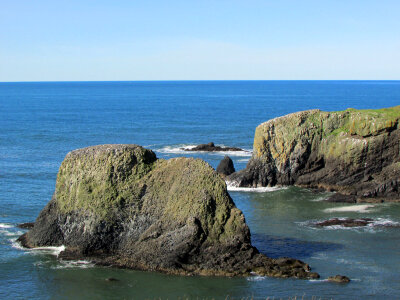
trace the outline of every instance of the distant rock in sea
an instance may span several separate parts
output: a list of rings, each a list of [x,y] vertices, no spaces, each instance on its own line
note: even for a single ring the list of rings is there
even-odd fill
[[[58,173],[55,192],[52,199],[40,213],[32,229],[18,239],[24,247],[58,246],[65,245],[65,250],[58,256],[63,259],[84,259],[97,264],[186,275],[191,274],[229,276],[257,274],[279,277],[318,278],[319,274],[311,272],[307,264],[299,260],[286,258],[272,259],[260,253],[250,242],[250,232],[242,213],[235,205],[227,192],[225,182],[212,167],[202,160],[190,158],[157,159],[154,153],[137,145],[102,145],[71,151],[64,159]]]
[[[232,160],[229,156],[225,156],[220,162],[216,169],[217,173],[221,174],[225,176],[231,175],[231,174],[235,172],[235,170],[234,165]]]
[[[254,139],[253,155],[246,168],[229,176],[228,180],[241,187],[251,187],[285,185],[293,185],[312,188],[320,188],[330,191],[338,191],[329,201],[338,202],[369,202],[400,201],[400,105],[392,108],[359,110],[352,109],[336,112],[325,112],[318,110],[311,110],[294,113],[267,121],[257,127]]]
[[[340,275],[336,275],[334,276],[329,276],[327,280],[331,282],[342,283],[349,283],[351,280],[346,276]]]
[[[188,151],[199,151],[216,152],[235,151],[244,151],[243,149],[235,147],[228,147],[214,146],[216,145],[212,142],[211,142],[207,144],[201,144],[196,146],[192,148],[181,148],[181,150]]]

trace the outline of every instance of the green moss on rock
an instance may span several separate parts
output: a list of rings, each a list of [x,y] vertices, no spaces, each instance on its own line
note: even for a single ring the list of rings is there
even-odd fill
[[[400,158],[400,106],[390,108],[358,110],[350,108],[344,111],[328,112],[317,110],[311,110],[294,113],[267,121],[256,128],[254,140],[253,156],[245,169],[232,175],[227,178],[240,186],[293,185],[324,188],[349,194],[358,201],[363,201],[367,198],[387,198],[394,201],[400,200],[399,187],[400,178],[396,172],[390,179],[382,173],[385,168],[398,162]]]
[[[250,233],[242,213],[235,205],[227,192],[225,182],[210,165],[200,159],[184,158],[176,158],[168,160],[158,160],[153,152],[136,145],[102,145],[71,151],[65,158],[59,170],[54,197],[42,211],[31,230],[18,239],[26,247],[66,245],[66,250],[59,255],[64,259],[88,259],[98,264],[145,270],[155,270],[176,274],[222,275],[228,276],[247,275],[253,270],[263,275],[306,278],[319,275],[309,272],[308,265],[300,261],[285,266],[259,253],[250,243]]]

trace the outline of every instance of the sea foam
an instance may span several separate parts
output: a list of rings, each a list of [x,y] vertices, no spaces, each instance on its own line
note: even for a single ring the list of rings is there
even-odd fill
[[[13,228],[14,226],[10,224],[4,223],[0,223],[0,228]]]
[[[180,145],[170,146],[166,146],[162,148],[157,150],[158,149],[154,150],[161,153],[177,154],[181,154],[200,153],[205,153],[215,155],[219,155],[223,156],[226,155],[230,156],[247,157],[251,157],[252,155],[252,151],[250,150],[245,149],[242,151],[186,151],[181,148],[192,149],[194,148],[198,145],[188,145],[182,144]],[[221,147],[225,147],[227,146],[221,145],[216,145]]]
[[[287,187],[258,187],[254,188],[250,187],[239,187],[233,183],[228,181],[226,182],[227,186],[227,190],[230,191],[249,192],[254,192],[261,193],[268,192],[272,192],[284,189],[287,189]]]
[[[376,206],[368,204],[367,204],[363,205],[356,205],[340,207],[329,208],[322,210],[327,213],[336,212],[353,212],[366,213],[371,212],[370,209]]]

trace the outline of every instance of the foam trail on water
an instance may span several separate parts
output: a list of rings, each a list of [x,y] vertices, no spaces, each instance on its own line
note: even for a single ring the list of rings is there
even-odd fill
[[[0,228],[13,228],[14,226],[10,224],[4,223],[0,223]]]
[[[315,199],[309,200],[313,202],[318,202],[326,200],[329,196],[325,195],[326,196],[322,196]]]
[[[33,254],[49,254],[57,256],[63,251],[65,250],[65,246],[63,245],[57,247],[57,246],[42,247],[32,248],[27,248],[23,247],[20,243],[15,240],[15,241],[12,242],[12,247],[16,249],[27,251]]]
[[[367,204],[365,205],[356,205],[341,207],[329,208],[322,210],[327,213],[336,212],[352,212],[367,213],[371,211],[368,209],[375,207],[374,205]]]
[[[40,247],[29,249],[31,251],[35,253],[47,253],[49,254],[58,256],[61,252],[65,250],[65,246],[63,245],[56,247],[48,246],[50,247]]]
[[[253,151],[244,149],[243,151],[214,151],[216,152],[210,151],[186,151],[181,148],[189,149],[193,149],[198,145],[190,145],[180,144],[182,145],[172,146],[166,146],[160,149],[155,150],[161,153],[178,154],[203,153],[205,153],[215,155],[221,155],[221,156],[225,155],[243,157],[250,157],[252,156],[252,152]],[[218,146],[225,147],[224,145],[216,145]]]
[[[77,268],[87,268],[94,267],[94,265],[92,262],[84,260],[78,260],[76,261],[60,261],[60,264],[54,267],[51,268],[56,269],[60,269]]]
[[[259,193],[268,192],[279,191],[277,190],[287,189],[287,187],[259,187],[255,188],[243,187],[239,187],[232,182],[227,181],[226,183],[227,185],[227,190],[230,191],[250,192],[257,192]]]
[[[23,234],[25,232],[19,231],[12,231],[4,230],[0,230],[0,234],[4,235],[5,236],[19,236]]]

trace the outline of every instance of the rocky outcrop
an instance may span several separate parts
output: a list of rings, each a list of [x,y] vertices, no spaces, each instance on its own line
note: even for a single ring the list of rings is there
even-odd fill
[[[211,142],[207,144],[201,144],[196,146],[192,148],[181,148],[181,150],[188,151],[200,151],[213,152],[232,151],[244,151],[243,149],[235,147],[228,147],[214,146],[216,145],[212,142]]]
[[[326,190],[339,192],[342,196],[336,196],[335,201],[341,200],[364,202],[400,201],[400,127],[399,123],[400,113],[400,106],[390,108],[374,110],[361,110],[349,109],[337,112],[325,112],[318,110],[312,110],[294,113],[265,122],[256,128],[253,151],[253,156],[244,170],[231,175],[228,179],[239,186],[248,187],[284,185],[294,185],[315,188],[322,188]]]
[[[327,280],[331,282],[340,283],[349,283],[350,281],[350,279],[346,276],[340,275],[337,275],[333,276],[329,276]]]
[[[58,256],[64,259],[86,259],[98,264],[145,270],[152,270],[176,274],[222,275],[228,276],[256,274],[280,277],[317,278],[318,274],[310,272],[309,266],[299,260],[286,258],[278,259],[271,259],[260,253],[250,243],[250,232],[242,213],[235,205],[227,192],[224,180],[203,160],[188,158],[178,158],[167,160],[158,160],[153,152],[136,145],[103,145],[72,151],[66,156],[59,169],[54,196],[39,215],[32,229],[20,237],[19,241],[26,247],[55,246],[65,245],[65,250]]]
[[[226,176],[230,175],[235,172],[235,170],[234,165],[232,160],[229,156],[225,156],[221,161],[217,167],[216,171],[220,174]]]

